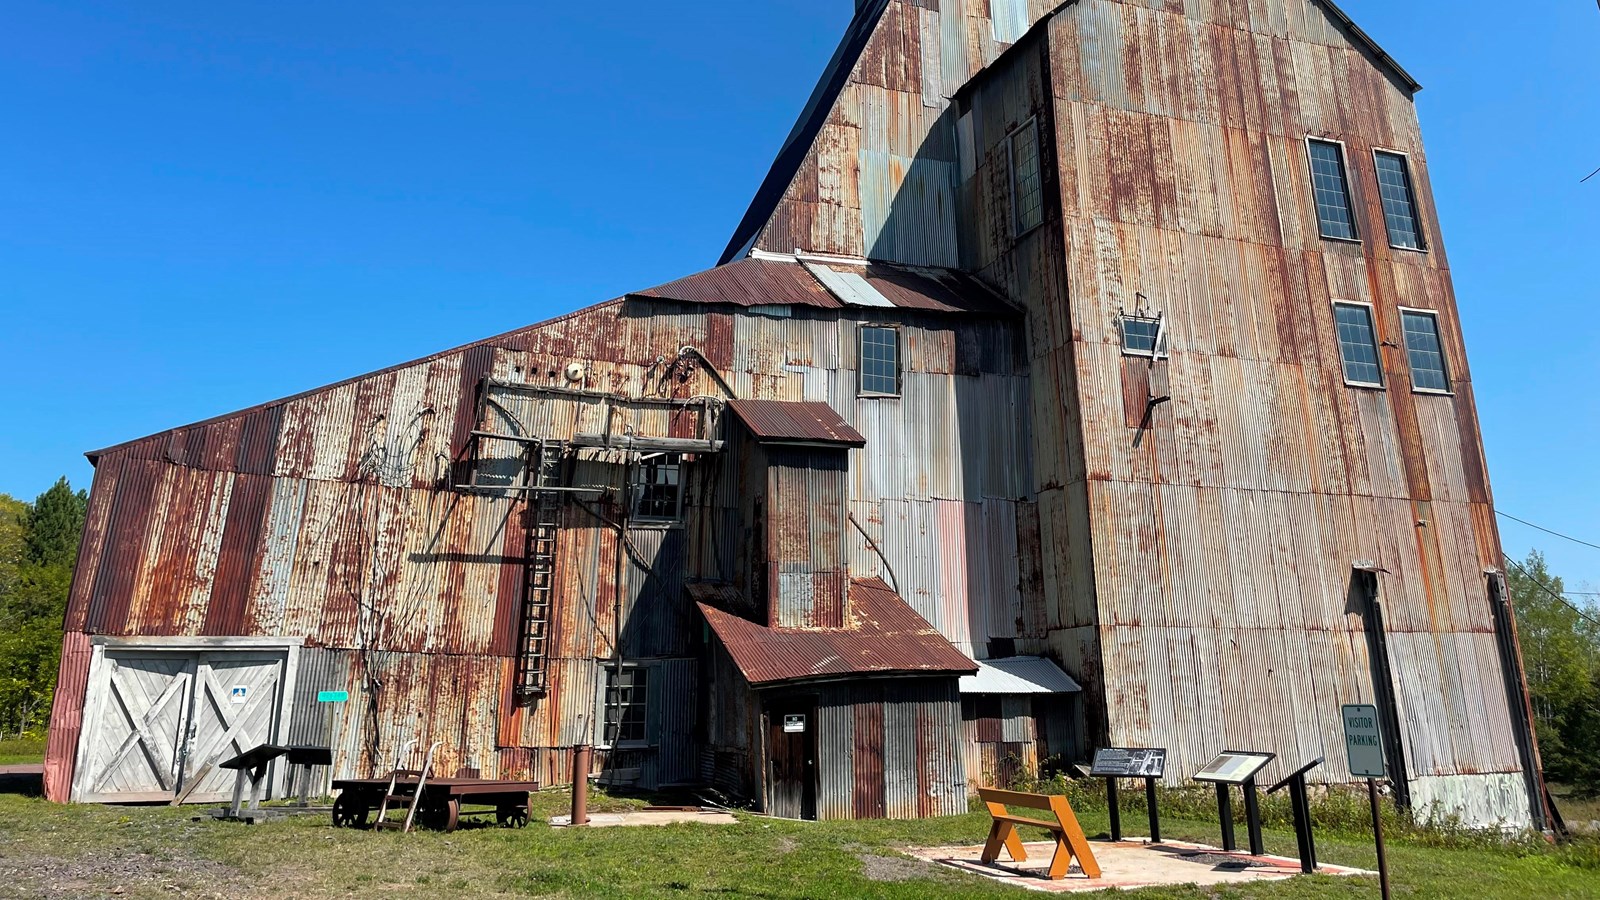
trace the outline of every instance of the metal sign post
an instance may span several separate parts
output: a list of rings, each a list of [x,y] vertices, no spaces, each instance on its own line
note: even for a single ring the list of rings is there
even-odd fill
[[[1390,886],[1382,828],[1377,779],[1386,777],[1385,760],[1377,707],[1368,703],[1342,706],[1342,712],[1350,771],[1354,776],[1367,778],[1379,870],[1382,897],[1386,900],[1390,899]]]
[[[1166,748],[1107,748],[1096,751],[1090,776],[1104,778],[1107,786],[1111,841],[1118,842],[1122,841],[1118,783],[1119,778],[1140,778],[1144,779],[1150,830],[1150,843],[1161,843],[1159,816],[1156,798],[1155,782],[1164,774]]]
[[[1216,784],[1221,835],[1224,849],[1231,852],[1237,849],[1232,818],[1230,786],[1239,786],[1243,792],[1251,854],[1258,857],[1264,854],[1255,775],[1276,757],[1271,753],[1248,751],[1224,751],[1193,776],[1194,780]]]

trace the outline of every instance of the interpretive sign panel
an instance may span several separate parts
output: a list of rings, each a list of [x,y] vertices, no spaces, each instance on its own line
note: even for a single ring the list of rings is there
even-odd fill
[[[1096,751],[1090,774],[1094,777],[1142,778],[1159,778],[1163,776],[1166,753],[1166,748],[1104,748]]]
[[[1243,784],[1251,779],[1264,767],[1275,758],[1275,754],[1262,752],[1238,751],[1226,751],[1215,758],[1194,776],[1194,780],[1224,784]]]

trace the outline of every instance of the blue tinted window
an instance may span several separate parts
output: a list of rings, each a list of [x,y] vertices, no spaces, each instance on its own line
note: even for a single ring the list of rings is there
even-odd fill
[[[1339,303],[1335,305],[1336,323],[1345,379],[1350,383],[1382,387],[1383,382],[1375,331],[1370,308],[1363,305]]]
[[[1404,157],[1398,154],[1379,151],[1375,155],[1376,174],[1390,243],[1394,246],[1411,249],[1424,249],[1409,171]]]
[[[898,334],[895,328],[869,326],[861,328],[860,379],[860,393],[892,395],[898,394]]]
[[[1142,355],[1155,355],[1160,331],[1160,320],[1155,318],[1122,316],[1123,348],[1126,353]]]
[[[1314,140],[1309,142],[1312,183],[1319,221],[1320,232],[1323,237],[1353,240],[1357,239],[1342,150],[1338,144]]]
[[[1448,391],[1450,386],[1437,325],[1437,318],[1433,314],[1402,311],[1402,322],[1406,340],[1406,347],[1414,384],[1417,389],[1435,391]]]

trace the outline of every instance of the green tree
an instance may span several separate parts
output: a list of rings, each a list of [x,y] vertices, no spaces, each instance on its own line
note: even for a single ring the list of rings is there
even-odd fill
[[[0,494],[0,734],[23,733],[44,727],[57,673],[65,610],[86,510],[86,497],[63,478],[29,505]]]
[[[1507,587],[1514,607],[1542,759],[1548,777],[1590,793],[1600,792],[1600,762],[1594,750],[1600,743],[1600,628],[1595,611],[1581,611],[1563,597],[1565,588],[1561,578],[1550,573],[1543,555],[1535,550],[1519,563],[1507,566]]]
[[[87,508],[87,496],[83,490],[73,491],[67,479],[63,477],[36,499],[29,512],[26,525],[26,552],[28,561],[37,565],[71,567],[75,562]]]

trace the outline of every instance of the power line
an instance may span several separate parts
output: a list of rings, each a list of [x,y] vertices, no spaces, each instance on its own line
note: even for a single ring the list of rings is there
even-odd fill
[[[1541,581],[1519,562],[1508,556],[1504,559],[1520,571],[1523,575],[1553,598],[1565,605],[1580,617],[1594,625],[1600,626],[1600,619],[1596,619],[1574,604],[1561,594]]]
[[[1546,528],[1496,509],[1495,514],[1543,532],[1593,549],[1600,550],[1600,545],[1586,541]]]

